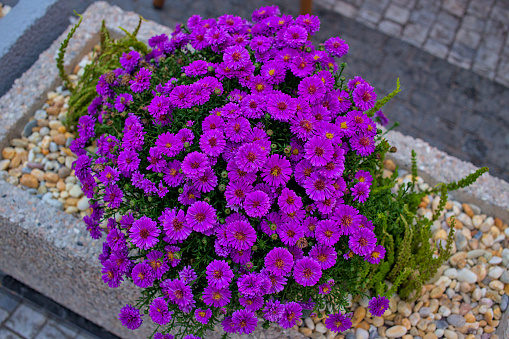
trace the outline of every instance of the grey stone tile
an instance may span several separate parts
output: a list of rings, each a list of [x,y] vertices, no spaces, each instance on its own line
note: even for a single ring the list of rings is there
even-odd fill
[[[394,4],[391,4],[388,8],[385,14],[385,18],[391,20],[395,22],[403,25],[406,24],[409,19],[410,15],[410,10],[406,8],[404,8]]]
[[[455,31],[445,26],[444,26],[442,22],[436,22],[432,29],[431,28],[430,37],[432,39],[443,44],[448,45],[452,43],[454,39],[455,35]]]
[[[24,303],[22,303],[5,323],[5,326],[19,334],[27,338],[33,338],[41,328],[47,320],[47,316],[41,313],[30,306]]]
[[[509,59],[502,59],[500,63],[497,71],[497,75],[495,79],[500,82],[506,86],[509,86]]]
[[[479,0],[475,1],[470,1],[466,12],[479,17],[485,17],[489,14],[494,3],[494,0]]]
[[[486,24],[486,20],[484,18],[480,18],[473,15],[467,14],[462,17],[461,26],[461,28],[466,29],[472,30],[481,33],[484,29]]]
[[[78,329],[72,328],[63,321],[58,322],[52,319],[50,319],[44,326],[34,339],[73,339],[78,333]]]
[[[466,9],[467,5],[467,0],[444,0],[442,5],[444,9],[450,13],[459,17],[462,16]]]
[[[7,291],[3,289],[0,289],[0,308],[1,308],[9,312],[11,312],[16,308],[19,303],[19,299],[14,295]]]
[[[416,2],[416,0],[393,0],[392,3],[397,4],[401,6],[406,8],[411,9],[415,6]]]
[[[74,339],[100,339],[100,338],[91,334],[87,332],[80,332],[76,338]]]
[[[456,36],[455,41],[471,47],[475,49],[478,47],[481,40],[481,36],[479,33],[472,30],[461,29],[457,32]]]
[[[421,24],[407,24],[404,29],[402,34],[403,40],[410,42],[410,43],[419,47],[423,44],[426,39],[429,29],[428,27],[420,25]]]
[[[357,14],[358,10],[358,8],[354,6],[353,5],[343,1],[337,1],[335,5],[333,6],[333,10],[338,13],[347,17],[352,18]]]
[[[468,69],[470,69],[475,53],[475,49],[469,47],[457,42],[455,42],[449,53],[448,59],[447,60],[452,63],[461,67]]]
[[[5,339],[25,339],[12,332],[8,329],[4,328],[0,328],[0,338]]]
[[[449,51],[449,48],[443,44],[436,41],[432,39],[428,39],[422,48],[426,51],[442,59],[446,57]]]
[[[2,323],[8,318],[9,314],[8,312],[2,309],[0,309],[0,324]]]
[[[388,20],[384,20],[379,24],[378,29],[381,31],[392,36],[399,37],[401,33],[402,29],[402,26],[398,24]]]

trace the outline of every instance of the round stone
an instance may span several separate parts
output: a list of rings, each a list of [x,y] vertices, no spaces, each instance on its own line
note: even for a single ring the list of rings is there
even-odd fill
[[[69,190],[69,194],[71,197],[78,198],[83,194],[79,185],[73,185],[71,189]]]
[[[357,328],[356,331],[356,339],[369,339],[369,332],[366,330],[361,328]]]
[[[70,175],[71,171],[68,167],[64,166],[58,170],[58,176],[63,179],[67,178]]]
[[[466,282],[470,284],[474,284],[477,280],[477,275],[473,272],[468,269],[464,268],[458,272],[458,278],[457,276],[458,281],[462,282]]]
[[[493,279],[499,279],[503,273],[504,271],[501,267],[497,266],[495,266],[489,271],[488,276]]]
[[[308,317],[304,319],[304,323],[308,329],[313,330],[315,329],[315,325],[313,321],[310,317]],[[78,209],[82,210],[79,206],[79,201],[78,204]],[[80,200],[80,201],[81,202],[83,199]],[[87,200],[87,204],[88,206],[88,202]]]
[[[447,317],[447,322],[451,325],[458,328],[458,327],[462,327],[465,326],[466,322],[465,318],[462,316],[458,314],[453,314]]]
[[[30,174],[23,174],[23,175],[20,180],[21,185],[22,185],[29,188],[38,188],[39,184],[38,180],[33,176]]]
[[[404,326],[398,325],[391,327],[386,330],[386,336],[389,338],[397,338],[401,337],[407,333],[407,329]]]
[[[327,331],[327,329],[323,323],[320,322],[315,325],[315,331],[320,333],[325,334]]]
[[[48,172],[44,174],[44,180],[50,183],[54,183],[58,182],[59,178],[59,177],[56,173],[50,172]]]

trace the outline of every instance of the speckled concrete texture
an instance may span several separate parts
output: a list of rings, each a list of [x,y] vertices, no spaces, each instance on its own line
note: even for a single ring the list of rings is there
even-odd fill
[[[10,275],[91,321],[122,337],[129,338],[141,338],[152,334],[147,322],[134,334],[120,325],[117,315],[122,306],[135,300],[139,290],[131,284],[125,282],[119,289],[110,289],[101,281],[101,268],[97,258],[101,248],[101,241],[93,241],[88,236],[83,223],[75,218],[50,207],[37,198],[5,182],[0,182],[0,249],[0,269]],[[15,84],[11,90],[0,100],[0,148],[6,145],[15,132],[22,128],[32,114],[43,102],[47,92],[59,84],[58,72],[54,60],[61,42],[68,32],[70,27],[38,60]],[[392,158],[406,168],[410,163],[410,150],[415,149],[418,154],[419,168],[423,177],[431,183],[456,180],[476,170],[473,165],[459,160],[437,150],[421,140],[411,138],[396,132],[390,132],[387,139],[399,149]],[[124,12],[103,2],[97,2],[86,11],[82,25],[69,45],[65,66],[71,69],[98,40],[98,32],[101,20],[106,18],[109,29],[118,31],[118,25],[132,31],[137,23],[137,14]],[[457,199],[476,203],[486,212],[504,218],[509,217],[509,184],[489,175],[484,175],[475,186],[458,193]],[[267,330],[259,328],[255,333],[241,338],[303,338],[302,334],[274,327]],[[155,34],[169,33],[169,29],[152,22],[145,22],[139,35],[143,40]],[[206,338],[219,338],[221,334],[216,332]]]
[[[386,137],[391,145],[396,146],[397,152],[389,155],[393,160],[403,168],[407,169],[411,168],[411,154],[412,148],[417,154],[417,162],[419,175],[430,185],[435,185],[439,183],[448,183],[459,180],[476,171],[479,168],[472,164],[451,156],[446,153],[439,150],[420,139],[407,136],[395,131],[389,131]],[[485,173],[472,185],[466,188],[450,193],[454,198],[459,201],[476,204],[482,209],[483,213],[506,220],[509,219],[509,184],[505,181]]]

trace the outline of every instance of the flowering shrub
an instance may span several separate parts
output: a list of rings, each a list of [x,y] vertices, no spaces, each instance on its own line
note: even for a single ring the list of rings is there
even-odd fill
[[[83,219],[93,239],[107,233],[100,260],[103,265],[103,280],[113,289],[128,279],[141,289],[141,297],[137,305],[127,305],[120,311],[119,320],[130,329],[137,329],[146,318],[164,327],[154,338],[171,338],[170,330],[178,337],[197,338],[219,321],[226,333],[251,333],[258,324],[257,316],[286,328],[293,327],[306,309],[315,312],[325,309],[328,316],[325,323],[330,330],[339,332],[349,328],[351,321],[341,310],[345,308],[347,294],[358,294],[371,265],[381,263],[386,251],[377,241],[378,230],[370,219],[380,211],[370,195],[375,177],[381,170],[380,161],[389,148],[372,118],[377,97],[373,87],[360,76],[348,81],[341,75],[345,66],[335,61],[348,52],[348,44],[336,36],[317,48],[307,39],[318,31],[320,23],[316,16],[304,15],[294,19],[272,5],[255,11],[250,22],[229,14],[212,20],[193,15],[185,26],[177,26],[171,37],[160,35],[149,39],[150,51],[145,55],[135,50],[118,55],[120,67],[101,76],[97,84],[97,96],[78,122],[78,137],[70,147],[79,157],[75,164],[75,171],[91,204],[91,214]],[[372,315],[382,315],[388,304],[387,298],[378,297],[369,302]],[[387,123],[380,110],[377,115],[380,122]],[[90,143],[97,147],[95,152],[88,151]]]

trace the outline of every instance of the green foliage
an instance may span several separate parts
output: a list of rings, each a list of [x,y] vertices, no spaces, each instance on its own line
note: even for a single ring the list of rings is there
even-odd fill
[[[57,64],[57,68],[59,69],[59,74],[65,86],[73,93],[75,92],[74,86],[72,84],[68,76],[65,71],[64,66],[64,58],[67,47],[70,40],[80,25],[83,19],[82,15],[77,14],[80,18],[79,20],[73,27],[70,31],[60,47],[58,55],[56,60]]]
[[[400,85],[399,78],[397,78],[397,86],[395,90],[390,93],[385,97],[382,99],[377,101],[374,107],[367,111],[366,113],[369,117],[373,117],[375,112],[379,110],[386,104],[401,91],[400,89]]]
[[[82,77],[74,89],[68,77],[63,68],[63,58],[69,41],[82,21],[81,15],[80,20],[73,28],[60,48],[57,64],[60,71],[60,76],[64,82],[64,85],[70,89],[72,93],[69,103],[69,108],[66,123],[69,130],[75,130],[79,118],[87,113],[87,109],[93,99],[97,96],[96,87],[100,76],[112,71],[120,66],[119,59],[122,54],[134,49],[146,55],[149,51],[147,46],[136,38],[140,28],[143,19],[140,15],[138,24],[132,34],[121,28],[127,35],[119,39],[112,39],[103,19],[100,32],[100,47],[94,51],[92,63],[86,66]]]

